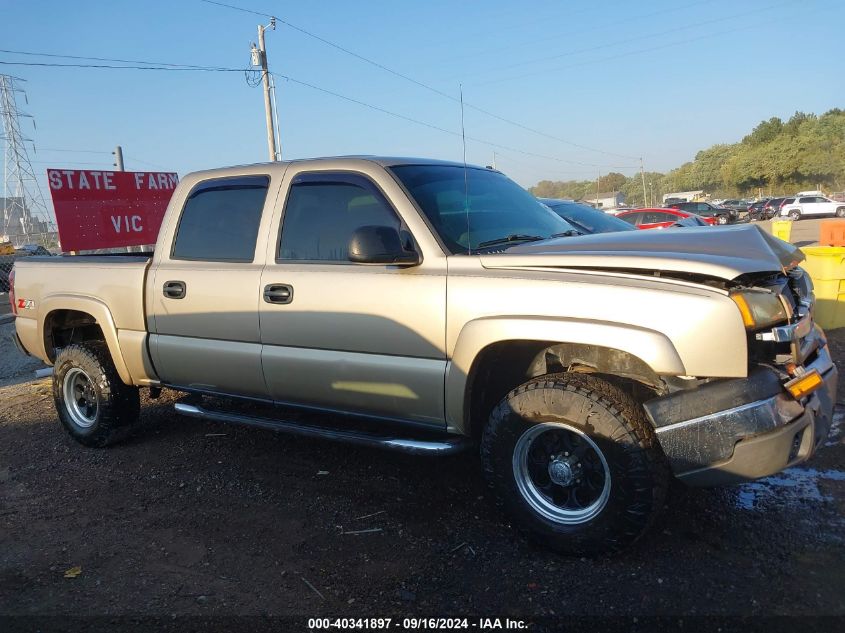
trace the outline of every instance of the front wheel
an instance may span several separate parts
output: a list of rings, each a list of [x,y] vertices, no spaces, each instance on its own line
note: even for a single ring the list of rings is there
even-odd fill
[[[103,447],[116,443],[125,437],[139,418],[140,404],[138,389],[122,382],[106,348],[100,344],[79,345],[73,344],[60,350],[54,364],[53,381],[53,397],[60,421],[68,433],[78,442],[86,446]]]
[[[840,207],[836,209],[835,216],[841,218],[845,217],[845,207]]]
[[[512,391],[492,412],[482,437],[481,452],[485,475],[499,502],[522,529],[550,548],[565,553],[582,555],[616,551],[632,543],[647,529],[662,506],[669,480],[668,465],[641,407],[633,398],[606,381],[586,374],[565,373],[543,376],[529,381]]]

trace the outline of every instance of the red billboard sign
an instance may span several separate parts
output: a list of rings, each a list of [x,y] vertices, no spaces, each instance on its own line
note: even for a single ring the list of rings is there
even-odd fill
[[[47,176],[54,207],[62,251],[75,251],[155,244],[164,213],[178,181],[177,173],[161,172],[133,172],[55,169],[47,169]]]

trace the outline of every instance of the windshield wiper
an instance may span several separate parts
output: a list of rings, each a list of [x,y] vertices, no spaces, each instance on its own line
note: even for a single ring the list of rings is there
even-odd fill
[[[566,231],[557,233],[551,235],[549,239],[553,238],[562,237],[579,236],[584,234],[582,232],[575,229],[571,229]]]
[[[541,236],[520,234],[512,234],[505,237],[495,239],[482,242],[478,244],[479,249],[484,247],[520,241],[540,241],[538,240],[548,239]]]

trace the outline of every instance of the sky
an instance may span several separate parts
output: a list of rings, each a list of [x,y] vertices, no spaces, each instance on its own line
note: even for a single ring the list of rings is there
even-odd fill
[[[331,155],[381,154],[462,160],[460,93],[463,89],[467,162],[495,166],[527,188],[540,180],[594,179],[598,173],[638,171],[640,156],[647,171],[665,171],[693,158],[696,152],[717,143],[737,142],[762,120],[801,111],[819,113],[845,105],[842,59],[845,3],[840,0],[679,0],[465,1],[447,0],[282,2],[267,0],[220,0],[280,19],[266,37],[270,70],[275,73],[283,159]],[[0,64],[0,71],[25,79],[26,101],[19,94],[19,107],[34,118],[22,126],[37,148],[30,156],[48,197],[43,175],[48,167],[109,169],[115,144],[123,146],[126,170],[175,170],[182,175],[195,170],[268,160],[262,88],[249,86],[245,72],[257,26],[270,18],[197,0],[98,0],[25,2],[0,0],[0,62],[102,64],[109,63],[21,53],[108,58],[235,69],[239,72],[109,69]]]

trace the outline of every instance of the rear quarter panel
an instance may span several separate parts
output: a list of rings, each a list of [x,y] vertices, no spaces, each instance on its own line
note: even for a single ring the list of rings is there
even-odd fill
[[[144,281],[149,261],[147,257],[68,256],[48,258],[33,257],[16,263],[15,296],[25,306],[18,309],[16,331],[27,351],[49,364],[54,360],[53,351],[46,348],[45,325],[53,312],[59,310],[75,310],[91,314],[100,326],[121,378],[129,384],[149,384],[153,377],[152,368],[146,357],[146,323],[144,311]]]

